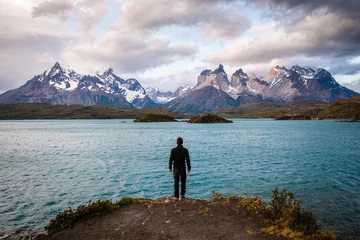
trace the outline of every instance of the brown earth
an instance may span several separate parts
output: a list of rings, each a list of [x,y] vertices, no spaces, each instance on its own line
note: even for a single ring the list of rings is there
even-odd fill
[[[123,206],[119,209],[105,216],[80,222],[76,224],[73,228],[67,229],[51,236],[45,235],[37,236],[37,240],[50,240],[64,239],[68,240],[77,239],[97,240],[104,239],[151,240],[184,239],[188,240],[217,239],[235,240],[244,239],[282,239],[278,237],[266,235],[261,232],[261,228],[266,227],[265,220],[261,214],[241,208],[236,207],[238,200],[234,199],[230,199],[226,201],[211,201],[188,199],[177,201],[167,198],[154,201],[154,200],[141,203],[133,203],[129,205]]]

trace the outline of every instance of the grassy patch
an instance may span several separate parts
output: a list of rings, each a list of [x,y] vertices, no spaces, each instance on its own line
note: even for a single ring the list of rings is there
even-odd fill
[[[263,212],[266,208],[266,203],[263,201],[258,197],[251,197],[249,198],[241,197],[237,206],[239,208],[245,208],[249,210],[259,212],[257,211]]]
[[[49,225],[44,228],[49,234],[53,234],[61,231],[67,228],[74,226],[75,223],[79,221],[96,217],[104,215],[113,211],[120,208],[121,206],[130,204],[136,202],[141,202],[145,199],[127,198],[123,198],[115,203],[109,200],[101,200],[94,202],[90,201],[86,204],[78,206],[76,210],[70,208],[58,214],[55,218],[50,221]]]

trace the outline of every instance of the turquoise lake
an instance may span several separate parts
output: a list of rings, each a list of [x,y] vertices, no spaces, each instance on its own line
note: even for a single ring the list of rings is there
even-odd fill
[[[122,197],[142,197],[155,199],[173,195],[173,178],[168,169],[168,159],[171,148],[175,146],[176,138],[180,135],[184,140],[184,145],[190,152],[192,171],[188,176],[187,197],[191,198],[210,199],[212,189],[227,195],[236,194],[248,196],[260,196],[266,200],[270,199],[272,189],[278,186],[293,191],[297,197],[303,200],[304,207],[312,209],[324,229],[341,235],[345,237],[360,236],[360,123],[350,123],[330,121],[278,121],[267,119],[234,119],[234,124],[197,125],[182,122],[174,123],[134,123],[130,120],[61,120],[29,121],[0,121],[0,232],[23,228],[42,228],[60,211],[86,203],[90,200],[107,199],[117,200]]]

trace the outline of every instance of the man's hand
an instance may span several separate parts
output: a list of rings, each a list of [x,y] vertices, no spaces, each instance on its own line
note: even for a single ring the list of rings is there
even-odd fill
[[[172,169],[169,169],[170,172],[172,172]]]

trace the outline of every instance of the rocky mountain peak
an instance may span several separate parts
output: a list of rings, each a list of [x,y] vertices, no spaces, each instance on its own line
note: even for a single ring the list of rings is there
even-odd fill
[[[238,70],[237,69],[233,75],[240,77],[243,77],[244,78],[249,76],[245,73],[243,71],[240,67]]]
[[[203,88],[208,86],[212,86],[216,88],[216,89],[220,89],[224,90],[228,88],[230,84],[228,80],[227,75],[225,72],[222,64],[219,64],[218,68],[217,68],[213,71],[207,69],[201,72],[201,73],[198,77],[197,82],[197,86],[196,84],[195,89],[198,89]]]
[[[57,68],[57,69],[61,68],[60,63],[57,61],[52,68]]]
[[[200,74],[200,75],[204,76],[208,75],[212,73],[212,70],[208,69],[203,70]]]
[[[218,68],[213,71],[212,74],[216,74],[221,73],[227,74],[225,72],[222,64],[219,64]]]

